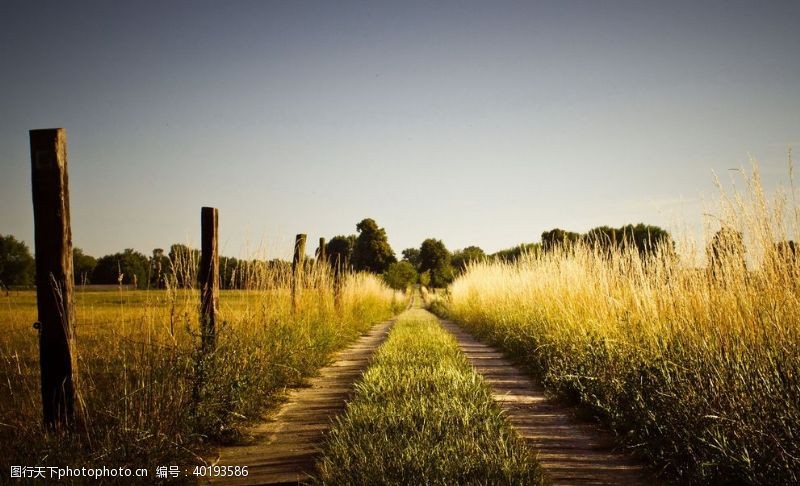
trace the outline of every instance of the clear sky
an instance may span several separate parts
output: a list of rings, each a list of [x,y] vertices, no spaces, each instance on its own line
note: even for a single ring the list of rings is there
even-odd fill
[[[307,232],[310,240],[355,232],[356,222],[370,216],[386,229],[395,251],[418,245],[426,237],[441,238],[451,250],[474,244],[491,251],[534,240],[553,226],[582,232],[594,226],[642,222],[670,226],[677,208],[699,219],[701,198],[714,193],[712,171],[724,173],[756,156],[770,185],[786,173],[786,146],[800,147],[800,1],[465,2],[145,1],[48,2],[0,0],[0,231],[33,243],[28,129],[62,127],[67,128],[74,244],[97,256],[131,247],[147,253],[175,242],[199,242],[200,206],[218,206],[224,255],[250,254],[262,240],[273,256],[287,256],[295,233]]]

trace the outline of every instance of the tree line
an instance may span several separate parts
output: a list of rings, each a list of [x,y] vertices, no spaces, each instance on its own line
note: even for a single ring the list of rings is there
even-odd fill
[[[399,261],[389,243],[387,231],[370,218],[365,218],[356,224],[356,234],[334,236],[327,241],[323,252],[318,248],[314,256],[325,255],[327,265],[346,271],[363,271],[382,275],[387,284],[396,289],[404,289],[416,283],[432,287],[445,287],[473,262],[492,260],[515,262],[523,255],[566,249],[578,244],[590,245],[602,253],[627,247],[635,249],[643,258],[661,252],[675,253],[675,244],[670,234],[658,226],[640,224],[617,227],[599,226],[583,234],[556,228],[543,232],[539,243],[525,243],[489,254],[476,245],[450,252],[441,240],[433,238],[424,239],[419,247],[403,249]],[[78,247],[73,248],[73,270],[76,284],[129,285],[139,288],[162,288],[168,285],[189,288],[195,287],[200,251],[183,244],[172,244],[168,251],[156,247],[149,256],[131,249],[97,258],[87,255]],[[26,245],[10,235],[0,236],[0,283],[4,286],[29,286],[33,284],[35,268],[34,259]],[[280,259],[265,261],[220,256],[220,282],[223,289],[249,289],[251,276],[263,270],[290,271],[291,263]],[[742,233],[723,227],[712,238],[706,250],[709,270],[719,267],[721,256],[736,259],[745,266],[745,253]],[[796,259],[796,247],[793,241],[775,243],[776,256]]]

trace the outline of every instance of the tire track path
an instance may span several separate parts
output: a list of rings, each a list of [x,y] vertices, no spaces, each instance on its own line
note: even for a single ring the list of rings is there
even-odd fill
[[[287,400],[271,420],[250,430],[253,440],[246,444],[222,448],[219,452],[219,458],[215,465],[224,466],[247,466],[248,473],[247,477],[219,477],[206,481],[212,483],[241,485],[264,484],[298,484],[309,479],[314,470],[314,464],[326,433],[330,428],[332,418],[344,410],[346,401],[353,391],[353,384],[370,363],[373,353],[385,339],[396,318],[376,325],[353,344],[336,355],[334,363],[321,369],[318,376],[309,380],[309,386],[291,391]]]
[[[440,325],[455,337],[472,366],[481,374],[492,389],[493,397],[501,406],[512,425],[532,448],[538,452],[538,459],[550,483],[556,485],[579,484],[584,485],[630,485],[659,484],[643,465],[626,454],[614,451],[614,442],[610,436],[574,418],[571,409],[547,397],[543,388],[520,370],[498,350],[478,341],[452,321],[439,319]]]

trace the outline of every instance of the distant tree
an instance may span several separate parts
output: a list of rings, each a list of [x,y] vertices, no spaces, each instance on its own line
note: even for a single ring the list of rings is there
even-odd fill
[[[0,236],[0,282],[3,286],[18,285],[33,285],[35,273],[35,261],[30,251],[25,243],[16,239],[13,235]]]
[[[729,227],[722,227],[714,236],[708,246],[707,251],[707,255],[711,276],[716,279],[725,278],[731,273],[743,272],[746,268],[745,249],[743,234]]]
[[[624,244],[633,244],[642,257],[655,254],[660,251],[674,252],[675,246],[670,234],[665,230],[657,226],[640,223],[636,225],[628,225],[624,226],[619,229],[623,237],[622,239]]]
[[[499,251],[489,256],[493,259],[512,263],[517,261],[523,255],[533,255],[538,254],[541,250],[542,245],[538,243],[523,243],[514,247]]]
[[[451,255],[441,240],[430,238],[424,240],[420,248],[420,270],[423,272],[428,271],[430,274],[430,283],[432,287],[444,287],[451,282],[454,276],[454,272],[451,263]]]
[[[391,287],[398,290],[403,290],[418,281],[418,274],[415,268],[410,262],[404,260],[390,264],[386,271],[384,272],[383,277],[386,283]]]
[[[454,269],[459,273],[463,272],[466,269],[467,265],[473,262],[477,262],[486,259],[486,254],[482,249],[476,246],[469,246],[463,249],[453,252],[451,260]]]
[[[587,243],[593,247],[600,250],[610,256],[612,249],[621,246],[622,238],[617,229],[607,226],[600,226],[590,230],[585,234],[584,238]]]
[[[326,253],[328,260],[332,266],[339,265],[343,268],[349,268],[352,258],[352,254],[356,239],[355,235],[346,236],[340,235],[332,238],[326,244]]]
[[[402,251],[403,260],[408,262],[412,264],[415,269],[419,269],[420,263],[420,249],[416,248],[408,248]]]
[[[551,251],[559,247],[563,247],[578,243],[582,236],[578,233],[563,230],[558,228],[553,229],[542,233],[541,238],[541,242],[543,251]]]
[[[135,284],[141,288],[147,285],[150,272],[150,260],[144,255],[131,249],[125,249],[123,252],[104,256],[97,260],[97,263],[92,274],[92,282],[96,284],[120,284],[130,285]]]
[[[171,264],[169,258],[160,247],[152,250],[152,256],[150,260],[150,286],[153,288],[165,288],[165,277],[171,273]]]
[[[200,251],[181,244],[172,244],[168,256],[170,261],[169,272],[174,280],[174,284],[182,288],[194,288],[197,280],[197,275],[199,271]]]
[[[78,247],[73,247],[73,268],[74,282],[77,284],[86,284],[91,283],[91,276],[97,264],[97,259],[84,253],[82,249]]]
[[[240,288],[236,281],[237,272],[239,266],[239,262],[236,258],[220,256],[219,259],[219,264],[220,286],[224,289],[231,289]]]
[[[369,271],[375,273],[383,273],[388,267],[392,263],[396,261],[393,250],[389,244],[385,229],[379,227],[375,221],[368,217],[357,224],[358,235],[356,239],[352,254],[352,264],[356,270]]]

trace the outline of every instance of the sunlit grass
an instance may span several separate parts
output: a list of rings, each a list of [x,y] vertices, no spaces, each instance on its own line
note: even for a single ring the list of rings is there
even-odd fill
[[[332,484],[536,484],[541,482],[538,466],[531,453],[512,429],[491,397],[490,389],[468,363],[453,337],[443,330],[429,313],[416,309],[401,315],[385,344],[378,350],[374,363],[356,386],[356,395],[329,435],[319,467],[319,483]]]
[[[584,245],[550,253],[530,255],[515,264],[476,263],[452,285],[446,312],[469,328],[521,358],[553,391],[589,406],[633,447],[679,478],[700,482],[744,482],[768,484],[787,484],[800,482],[800,267],[796,258],[777,251],[775,243],[796,234],[794,205],[787,216],[785,199],[767,202],[756,173],[745,180],[749,192],[726,195],[719,219],[744,233],[748,254],[745,264],[732,245],[725,245],[715,268],[700,268],[663,253],[643,259],[635,250],[619,249],[608,255]]]
[[[174,464],[198,464],[210,444],[237,440],[241,426],[258,419],[287,387],[296,386],[328,361],[331,355],[375,323],[384,320],[404,306],[403,297],[388,289],[375,277],[362,274],[346,276],[338,303],[334,297],[330,272],[315,266],[304,269],[296,313],[292,310],[287,272],[263,270],[252,278],[250,291],[221,291],[217,346],[215,353],[200,360],[198,323],[199,291],[182,289],[139,291],[76,292],[76,346],[80,408],[73,435],[66,437],[47,435],[42,431],[37,331],[31,327],[36,318],[35,292],[13,292],[1,298],[0,317],[0,468],[8,472],[10,465],[66,465],[152,467]]]

